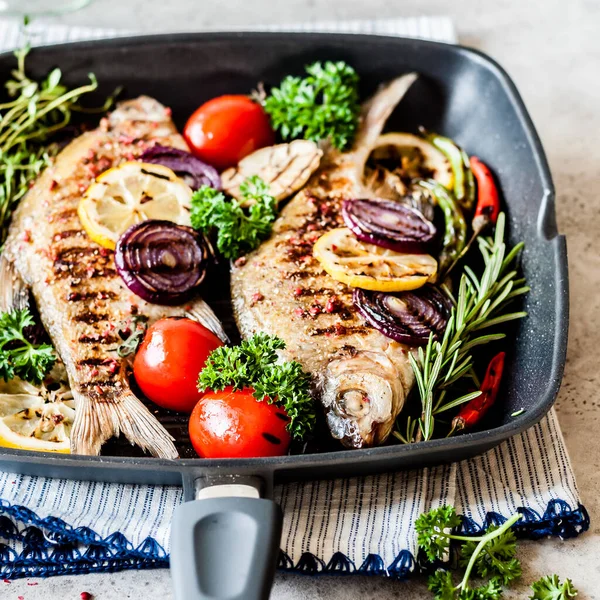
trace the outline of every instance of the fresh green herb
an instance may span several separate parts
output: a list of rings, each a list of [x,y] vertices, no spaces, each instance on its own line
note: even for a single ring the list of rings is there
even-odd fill
[[[255,249],[261,241],[269,237],[276,214],[276,203],[266,183],[256,175],[245,180],[239,188],[244,198],[240,201],[234,198],[227,200],[224,194],[208,186],[202,186],[192,196],[191,224],[194,228],[207,233],[214,229],[217,229],[217,248],[225,258],[234,259]],[[252,203],[249,208],[244,210],[243,205]]]
[[[505,333],[478,334],[484,330],[526,316],[525,312],[506,312],[507,305],[515,298],[529,291],[524,279],[518,279],[514,263],[524,244],[518,244],[507,253],[504,241],[505,215],[501,213],[498,219],[494,238],[478,238],[479,247],[485,266],[482,276],[478,278],[469,266],[465,266],[456,299],[451,296],[454,306],[442,340],[434,342],[431,336],[425,349],[419,348],[416,356],[408,354],[414,372],[422,408],[421,415],[418,419],[408,418],[404,434],[397,430],[393,434],[404,443],[432,439],[436,415],[478,397],[480,392],[469,393],[448,401],[447,396],[453,385],[463,377],[473,377],[473,348],[505,337]]]
[[[51,345],[45,344],[33,344],[25,336],[24,329],[35,324],[33,317],[28,309],[7,311],[0,314],[0,376],[6,381],[17,377],[35,384],[39,384],[55,363],[57,358]]]
[[[433,592],[435,600],[497,600],[502,597],[503,586],[507,586],[521,576],[521,565],[516,556],[516,537],[511,528],[519,521],[522,515],[516,514],[508,519],[500,526],[489,527],[485,534],[478,536],[466,536],[453,533],[462,523],[452,506],[443,506],[422,514],[415,522],[419,548],[423,551],[429,562],[434,563],[450,559],[452,555],[452,543],[460,542],[458,564],[466,569],[462,579],[456,586],[451,572],[447,569],[439,568],[428,577],[428,589]],[[568,578],[562,583],[557,575],[551,575],[540,579],[532,585],[533,593],[530,600],[573,600],[578,593]],[[472,575],[488,580],[477,587],[468,585]]]
[[[499,536],[490,540],[476,557],[474,565],[478,576],[484,578],[495,577],[505,586],[522,575],[520,561],[516,557],[516,538],[514,532],[509,529]],[[472,539],[461,546],[459,564],[466,568],[477,549],[478,542]],[[491,534],[499,529],[496,525],[488,528],[486,534]]]
[[[576,597],[578,593],[570,579],[566,579],[562,583],[557,574],[546,576],[532,584],[533,595],[530,596],[530,600],[571,600]]]
[[[29,188],[30,184],[49,163],[58,149],[52,146],[47,147],[53,134],[67,126],[70,122],[73,111],[80,110],[78,103],[82,95],[97,90],[97,80],[91,73],[89,84],[70,90],[61,83],[62,72],[56,67],[41,83],[29,78],[25,71],[25,59],[30,50],[28,46],[15,52],[18,67],[11,72],[13,78],[6,82],[5,87],[11,100],[0,105],[0,244],[4,241],[12,211]],[[114,99],[110,96],[106,104],[98,110],[106,110]]]
[[[220,347],[210,354],[198,380],[198,390],[203,391],[208,389],[219,391],[230,385],[237,391],[247,387],[254,388],[254,397],[260,401],[274,402],[284,408],[290,419],[288,429],[294,438],[301,439],[314,428],[316,417],[314,406],[310,393],[310,376],[302,370],[301,365],[297,361],[280,362],[277,351],[285,349],[285,342],[279,338],[263,333],[259,333],[235,347]]]
[[[291,76],[286,77],[277,88],[273,88],[270,95],[264,100],[264,109],[270,116],[273,127],[280,132],[283,139],[303,138],[317,142],[321,140],[329,140],[335,148],[344,149],[352,142],[356,133],[360,108],[358,86],[359,78],[353,68],[343,62],[328,62],[323,63],[317,62],[306,67],[307,77],[303,78]]]
[[[452,541],[464,542],[461,549],[460,564],[466,567],[462,580],[455,586],[450,571],[439,569],[429,577],[428,586],[437,600],[496,600],[501,596],[502,587],[521,575],[521,567],[516,555],[516,540],[510,528],[522,517],[517,513],[499,527],[489,528],[484,535],[476,537],[457,535],[451,532],[460,525],[460,520],[453,507],[445,506],[430,511],[420,516],[415,523],[419,546],[425,553],[430,561],[445,560],[449,555]],[[468,585],[474,571],[479,577],[490,578],[485,584],[474,588]]]
[[[510,416],[514,418],[519,416],[525,413],[526,411],[526,410],[522,408],[512,413],[511,414]]]
[[[119,330],[119,335],[123,334],[125,338],[121,344],[114,349],[119,357],[124,358],[134,354],[142,341],[147,329],[148,317],[141,315],[135,315],[125,326],[122,330]]]

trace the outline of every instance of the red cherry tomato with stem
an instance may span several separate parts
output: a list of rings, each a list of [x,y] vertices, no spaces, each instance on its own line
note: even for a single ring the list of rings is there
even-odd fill
[[[196,321],[185,318],[166,318],[158,321],[149,327],[134,359],[133,368],[135,380],[146,397],[158,405],[168,409],[190,413],[202,395],[197,389],[198,376],[211,352],[223,344],[219,338],[208,329]]]
[[[258,401],[253,395],[253,388],[236,391],[229,387],[219,392],[209,391],[202,397],[193,410],[189,423],[189,433],[193,447],[200,456],[206,458],[241,458],[279,456],[286,454],[291,441],[290,435],[286,428],[289,419],[284,409],[266,401]]]
[[[184,136],[193,153],[199,158],[221,170],[236,165],[242,158],[260,148],[274,144],[275,137],[268,116],[260,105],[247,96],[241,95],[224,95],[210,100],[198,108],[187,121],[184,130]]]

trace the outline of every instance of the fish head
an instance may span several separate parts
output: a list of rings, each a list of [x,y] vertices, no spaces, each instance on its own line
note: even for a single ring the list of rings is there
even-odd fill
[[[341,441],[344,446],[351,448],[369,447],[383,443],[391,432],[395,420],[404,404],[407,387],[404,374],[400,373],[394,362],[382,351],[358,350],[349,355],[336,358],[327,365],[324,375],[322,399],[326,412],[326,417],[332,436]]]

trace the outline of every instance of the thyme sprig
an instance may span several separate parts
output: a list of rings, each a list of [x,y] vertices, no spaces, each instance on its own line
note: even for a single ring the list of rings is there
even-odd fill
[[[11,72],[12,78],[4,84],[10,100],[0,105],[0,244],[4,242],[12,211],[29,188],[31,183],[51,161],[58,148],[48,146],[53,135],[71,122],[72,112],[82,110],[78,103],[82,96],[97,89],[98,85],[94,75],[89,73],[90,83],[71,90],[61,83],[62,74],[58,67],[51,71],[46,78],[39,82],[30,78],[25,71],[25,60],[31,48],[27,46],[15,52],[17,67]],[[107,110],[115,97],[110,96],[105,104],[97,110]]]
[[[480,392],[472,392],[451,400],[447,399],[453,385],[462,378],[473,376],[473,348],[504,338],[503,332],[481,333],[486,330],[526,316],[526,312],[507,312],[507,306],[513,300],[529,291],[524,279],[518,277],[514,264],[525,244],[519,243],[508,252],[504,241],[505,225],[505,214],[500,213],[494,237],[478,237],[479,249],[485,264],[483,273],[479,279],[470,267],[465,266],[456,298],[445,288],[454,305],[443,338],[435,342],[432,335],[425,349],[419,348],[416,355],[410,353],[409,358],[415,377],[422,410],[419,418],[408,417],[402,434],[398,429],[393,434],[404,443],[432,439],[435,427],[435,417],[441,413],[456,407],[479,396]]]

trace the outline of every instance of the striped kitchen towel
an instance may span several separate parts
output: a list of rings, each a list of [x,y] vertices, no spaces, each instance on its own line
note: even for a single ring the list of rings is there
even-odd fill
[[[502,521],[517,511],[523,514],[518,533],[530,538],[552,535],[565,538],[575,536],[589,527],[589,519],[582,504],[554,410],[537,426],[479,457],[453,465],[358,478],[292,484],[275,488],[275,498],[283,507],[284,517],[280,568],[308,573],[366,573],[405,577],[415,569],[416,539],[413,524],[419,514],[435,507],[451,503],[463,517],[463,531],[473,533]],[[168,566],[170,525],[174,510],[182,500],[182,490],[177,487],[78,482],[0,473],[0,578],[7,578]],[[308,30],[405,35],[455,42],[453,24],[444,17],[363,22],[309,24],[301,27],[272,27],[268,30]],[[28,32],[33,45],[123,35],[129,32],[33,24]],[[24,43],[23,33],[15,22],[0,21],[0,50],[12,49]]]

